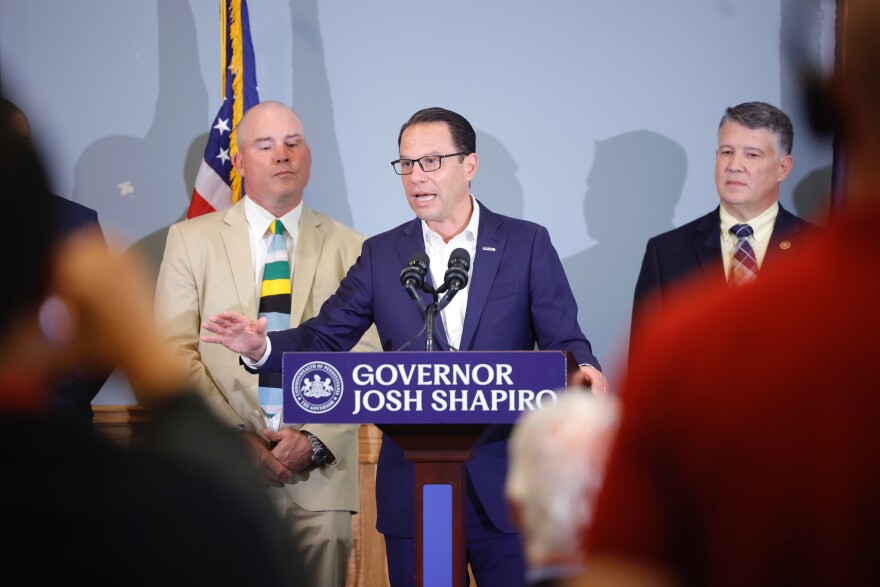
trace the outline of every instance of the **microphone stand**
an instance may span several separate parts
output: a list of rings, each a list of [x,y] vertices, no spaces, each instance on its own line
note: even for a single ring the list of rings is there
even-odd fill
[[[426,334],[426,351],[434,351],[433,331],[435,315],[440,310],[445,307],[444,300],[440,300],[440,295],[448,290],[448,284],[443,283],[436,289],[432,288],[428,291],[432,294],[433,302],[428,305],[425,311],[427,333]],[[425,287],[429,287],[426,283]]]
[[[425,350],[430,352],[434,350],[433,332],[434,324],[434,319],[437,309],[437,304],[434,302],[428,304],[425,311],[426,325],[426,343]]]

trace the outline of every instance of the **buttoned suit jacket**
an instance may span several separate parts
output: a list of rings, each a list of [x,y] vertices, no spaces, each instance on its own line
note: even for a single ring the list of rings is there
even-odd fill
[[[711,212],[682,226],[649,239],[635,289],[631,333],[631,340],[635,341],[643,327],[661,314],[687,278],[700,279],[721,285],[726,283],[720,236],[720,206]],[[784,209],[780,204],[768,247],[760,269],[773,271],[774,267],[797,256],[804,247],[804,242],[821,229]]]
[[[187,367],[193,385],[203,393],[212,409],[231,426],[244,425],[246,430],[262,435],[265,425],[260,412],[257,392],[258,377],[242,368],[239,355],[220,345],[200,341],[201,325],[209,316],[225,311],[235,311],[253,320],[258,317],[254,270],[247,222],[242,201],[229,208],[171,225],[157,282],[156,315]],[[291,327],[316,315],[324,302],[337,288],[341,279],[357,257],[364,236],[334,220],[303,205],[294,260],[292,287]],[[336,458],[332,464],[307,469],[283,488],[299,506],[312,511],[358,509],[358,425],[310,425],[306,427],[326,444]],[[369,332],[358,349],[378,351],[374,332]],[[294,428],[303,428],[302,424],[289,424]]]
[[[534,223],[497,215],[481,204],[480,217],[460,350],[560,350],[570,350],[578,361],[601,368],[577,322],[577,306],[559,258],[546,229]],[[325,351],[346,351],[372,323],[376,327],[384,351],[399,350],[423,328],[424,317],[400,284],[400,272],[415,251],[425,251],[421,220],[415,219],[365,241],[358,260],[317,317],[292,330],[269,333],[273,350],[262,368],[280,371],[282,352],[298,350]],[[377,528],[383,533],[410,538],[414,533],[414,467],[406,460],[400,447],[385,436],[382,443],[377,472]],[[507,474],[507,447],[511,426],[500,426],[476,451],[476,457],[467,463],[467,471],[478,498],[494,525],[506,533],[518,531],[509,519],[502,488]],[[424,333],[404,350],[425,350]],[[435,346],[442,352],[450,348],[442,336],[435,336]],[[426,304],[432,301],[429,294],[423,293]],[[441,318],[437,330],[444,333]]]

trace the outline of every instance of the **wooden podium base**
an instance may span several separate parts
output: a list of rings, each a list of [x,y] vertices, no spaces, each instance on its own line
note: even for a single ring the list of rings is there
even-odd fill
[[[415,465],[415,566],[417,587],[467,587],[469,583],[466,550],[466,513],[467,461],[474,457],[476,447],[495,426],[482,424],[416,425],[387,424],[377,426],[404,450],[405,458]]]

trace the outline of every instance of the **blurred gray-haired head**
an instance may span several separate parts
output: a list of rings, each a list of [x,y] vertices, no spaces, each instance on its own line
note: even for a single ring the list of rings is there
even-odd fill
[[[509,465],[505,494],[521,527],[529,566],[547,562],[580,561],[582,537],[591,519],[594,500],[602,481],[605,463],[618,420],[618,400],[612,396],[596,396],[580,391],[561,393],[557,403],[550,408],[523,414],[515,425],[509,444]]]

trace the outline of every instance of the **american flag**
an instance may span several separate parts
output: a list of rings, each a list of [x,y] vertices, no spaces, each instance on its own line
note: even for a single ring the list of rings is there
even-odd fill
[[[255,71],[254,55],[249,26],[249,20],[246,0],[220,0],[221,42],[223,101],[217,116],[212,125],[202,161],[197,175],[187,218],[191,218],[225,208],[238,201],[242,194],[242,179],[233,168],[232,158],[237,151],[236,129],[245,111],[259,102]]]

